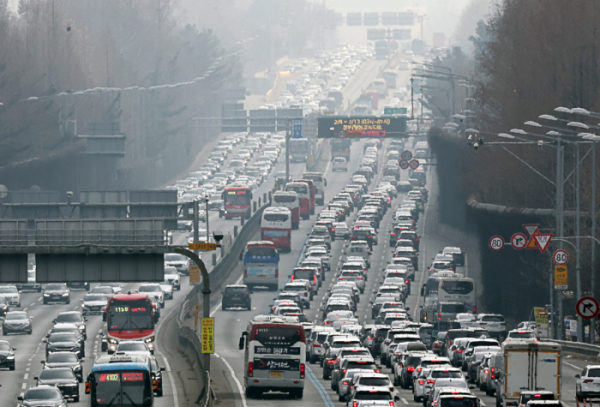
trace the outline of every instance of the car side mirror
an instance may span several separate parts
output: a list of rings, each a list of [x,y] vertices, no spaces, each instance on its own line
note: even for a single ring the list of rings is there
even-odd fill
[[[45,338],[43,338],[42,341],[43,343],[47,343],[49,341]]]
[[[580,374],[576,374],[575,377],[576,378],[581,378],[581,375]]]
[[[81,300],[79,301],[83,303],[84,300],[83,299],[79,299]]]
[[[242,335],[242,337],[240,337],[238,345],[239,350],[243,350],[244,348],[245,343],[245,339]]]
[[[395,395],[394,398],[395,401],[399,401],[400,399],[401,398],[397,395]]]
[[[166,368],[164,367],[160,367],[160,371],[166,371]]]
[[[35,380],[39,380],[39,378],[40,377],[36,376],[32,378]]]
[[[41,362],[40,360],[40,362],[43,366],[46,362],[42,360]]]
[[[13,347],[12,350],[15,351],[18,349],[15,347]]]
[[[469,386],[469,389],[474,390],[475,388],[475,386]]]
[[[23,400],[23,396],[18,396],[18,400],[21,401]]]

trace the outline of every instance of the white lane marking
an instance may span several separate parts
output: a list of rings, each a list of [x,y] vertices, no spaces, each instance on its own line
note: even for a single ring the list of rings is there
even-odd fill
[[[38,302],[42,301],[42,297],[41,297],[37,299],[37,303]]]
[[[406,405],[408,405],[409,404],[407,400],[405,398],[401,398],[402,402]]]
[[[28,309],[28,307],[27,307],[23,309],[23,311],[27,311]]]
[[[244,391],[240,381],[239,380],[235,374],[235,373],[231,366],[226,359],[222,357],[218,354],[214,353],[215,357],[219,358],[224,362],[226,366],[229,370],[236,385],[240,394],[242,403],[244,407],[247,407],[247,405]]]
[[[27,387],[26,388],[26,383],[22,383],[22,389],[26,389]]]
[[[28,373],[25,373],[24,376],[24,380],[27,380],[28,378]]]
[[[31,303],[30,306],[34,306],[35,305],[35,301],[34,303]]]
[[[567,362],[566,363],[563,359],[563,363],[577,370],[581,370],[582,368],[580,367]]]
[[[170,365],[167,358],[165,356],[160,350],[161,349],[156,348],[155,351],[160,355],[163,360],[165,364],[166,369],[169,374],[170,383],[173,391],[173,407],[179,407],[178,394],[176,385],[174,379],[173,374],[171,371]],[[174,307],[165,318],[168,319],[174,311],[178,309],[178,307]],[[159,337],[159,332],[163,324],[161,324],[156,331],[156,337]]]
[[[480,399],[480,404],[482,407],[486,407],[486,404],[481,400]]]

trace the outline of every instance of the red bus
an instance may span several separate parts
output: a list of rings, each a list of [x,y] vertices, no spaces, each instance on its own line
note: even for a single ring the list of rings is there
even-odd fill
[[[225,187],[222,196],[224,205],[223,214],[227,220],[237,217],[246,217],[248,220],[251,216],[252,191],[249,186],[241,183],[234,183]]]
[[[268,207],[263,212],[261,220],[261,239],[264,241],[272,241],[279,251],[291,252],[292,222],[292,215],[290,209],[283,207]]]
[[[107,330],[108,352],[113,353],[117,348],[119,341],[126,340],[137,340],[144,341],[148,346],[150,350],[153,350],[155,337],[155,325],[158,321],[158,315],[156,306],[146,294],[137,293],[133,294],[116,294],[109,298],[107,306],[105,309],[105,319],[107,323]]]
[[[306,179],[296,179],[298,180],[293,180],[293,182],[300,182],[308,184],[310,195],[310,215],[314,215],[315,211],[315,210],[316,188],[314,183],[312,180]]]
[[[285,207],[291,210],[292,218],[292,229],[299,229],[300,213],[300,201],[296,192],[292,191],[276,191],[273,195],[273,207]]]
[[[286,184],[285,191],[292,191],[296,193],[298,197],[300,203],[299,208],[299,216],[303,219],[309,219],[310,215],[310,207],[311,193],[310,195],[309,187],[306,183],[293,181]]]

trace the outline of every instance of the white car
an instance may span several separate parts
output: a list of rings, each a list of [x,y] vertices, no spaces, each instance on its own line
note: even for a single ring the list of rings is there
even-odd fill
[[[173,295],[174,287],[172,284],[167,281],[160,283],[159,284],[164,294],[165,299],[169,300],[173,300]]]
[[[346,158],[342,157],[336,157],[333,159],[332,166],[332,171],[342,171],[347,172],[348,170],[348,164]]]
[[[117,347],[116,352],[124,352],[127,354],[149,356],[153,353],[153,349],[149,349],[148,345],[142,341],[120,341]]]
[[[0,286],[0,297],[5,299],[9,305],[13,305],[19,307],[21,306],[21,299],[19,291],[15,285],[6,285],[4,286]]]
[[[334,222],[332,224],[335,230],[334,232],[336,238],[349,239],[350,235],[349,229],[346,223],[342,222]]]
[[[155,301],[152,301],[156,304],[160,306],[160,308],[164,308],[165,304],[164,299],[164,293],[160,285],[155,283],[149,284],[143,284],[139,286],[138,292],[146,294],[150,297],[153,297]]]
[[[164,272],[164,278],[165,282],[171,284],[173,289],[180,290],[181,288],[180,277],[179,273],[175,267],[165,267]]]
[[[536,336],[535,331],[531,330],[526,330],[516,329],[508,332],[507,336],[504,343],[516,341],[533,342],[538,342]]]
[[[576,399],[581,402],[586,398],[594,397],[600,397],[600,365],[587,365],[580,374],[574,375],[577,379],[576,384]]]

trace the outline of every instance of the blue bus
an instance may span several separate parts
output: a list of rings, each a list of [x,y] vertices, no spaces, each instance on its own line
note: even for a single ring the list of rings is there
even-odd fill
[[[115,355],[104,355],[97,358],[87,379],[84,392],[91,395],[91,407],[153,407],[153,394],[154,384],[152,380],[150,361],[147,356],[139,355],[117,354]]]
[[[267,288],[277,291],[279,288],[279,273],[278,269],[279,255],[276,245],[270,241],[251,241],[247,243],[246,248],[243,254],[244,270],[244,275],[243,279],[244,283],[250,288],[258,286]]]

